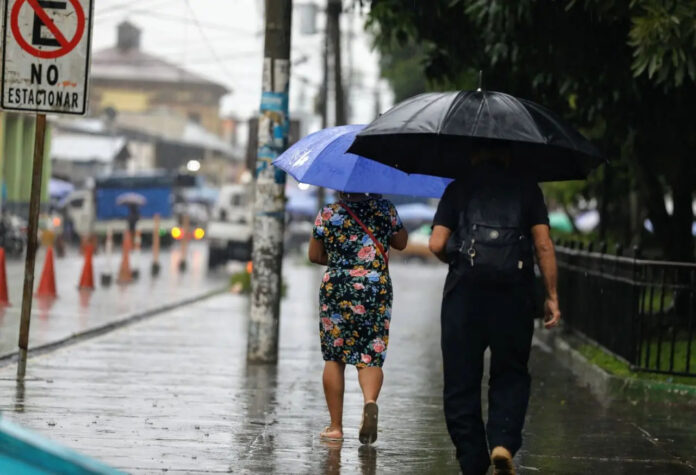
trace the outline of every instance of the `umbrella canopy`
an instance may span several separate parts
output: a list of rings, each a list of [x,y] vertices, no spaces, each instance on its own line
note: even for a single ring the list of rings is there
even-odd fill
[[[116,205],[130,205],[143,206],[147,203],[147,199],[143,195],[136,193],[132,192],[128,192],[120,195],[116,198]]]
[[[595,167],[603,162],[601,153],[577,131],[549,110],[537,104],[502,93],[479,90],[441,93],[428,93],[419,95],[401,102],[375,120],[359,133],[348,151],[397,168],[406,172],[449,177],[464,177],[470,168],[469,154],[473,148],[504,144],[511,148],[512,165],[521,172],[528,174],[538,181],[550,181],[582,179]]]
[[[69,182],[55,178],[51,178],[48,187],[49,191],[49,195],[51,198],[60,199],[72,192],[75,188],[73,184]]]
[[[583,232],[590,232],[598,226],[600,222],[600,213],[596,210],[589,210],[577,216],[574,221],[577,229]]]
[[[549,224],[551,228],[566,232],[573,232],[573,225],[570,219],[566,213],[561,211],[558,211],[549,213]]]
[[[377,193],[431,197],[440,198],[451,180],[439,177],[419,175],[411,175],[374,161],[346,152],[358,132],[363,129],[365,125],[349,125],[324,129],[309,135],[295,144],[272,163],[287,172],[300,182],[329,188],[345,192],[366,193]]]

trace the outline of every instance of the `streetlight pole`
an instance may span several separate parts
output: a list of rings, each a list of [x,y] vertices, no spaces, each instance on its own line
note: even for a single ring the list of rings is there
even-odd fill
[[[292,0],[265,0],[266,18],[262,94],[259,121],[255,192],[252,259],[253,263],[251,305],[248,331],[247,360],[252,363],[276,363],[278,355],[278,338],[282,275],[283,240],[285,211],[285,173],[270,163],[287,148],[289,130],[288,99],[290,71]]]

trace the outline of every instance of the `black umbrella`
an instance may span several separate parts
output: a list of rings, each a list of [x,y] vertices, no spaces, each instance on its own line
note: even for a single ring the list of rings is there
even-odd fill
[[[503,144],[511,149],[512,164],[519,172],[527,174],[539,181],[552,181],[582,179],[594,168],[604,161],[600,152],[576,130],[549,110],[537,104],[502,93],[481,90],[422,94],[401,102],[379,117],[359,133],[348,151],[400,169],[406,172],[457,178],[466,175],[470,166],[469,153],[481,147],[493,147]]]

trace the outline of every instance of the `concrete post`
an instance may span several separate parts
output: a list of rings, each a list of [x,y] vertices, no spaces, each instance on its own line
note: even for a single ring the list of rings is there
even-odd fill
[[[287,147],[289,130],[288,99],[290,72],[290,59],[292,0],[266,0],[265,5],[266,22],[262,91],[259,121],[253,237],[253,263],[251,305],[248,330],[247,360],[253,363],[273,363],[277,362],[279,315],[280,306],[285,202],[284,190],[286,178],[285,173],[270,164]]]

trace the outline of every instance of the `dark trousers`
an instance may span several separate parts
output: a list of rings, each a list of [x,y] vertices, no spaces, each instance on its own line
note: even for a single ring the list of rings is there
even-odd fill
[[[533,331],[533,294],[530,286],[482,286],[461,281],[444,295],[441,318],[444,371],[444,410],[448,429],[464,474],[485,474],[490,463],[489,450],[497,446],[504,446],[514,455],[521,445],[521,435],[530,392],[530,378],[527,367]],[[491,350],[491,360],[488,396],[489,416],[485,430],[482,418],[481,393],[484,359],[484,351],[488,346]]]

